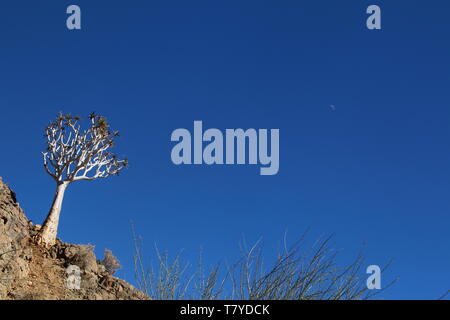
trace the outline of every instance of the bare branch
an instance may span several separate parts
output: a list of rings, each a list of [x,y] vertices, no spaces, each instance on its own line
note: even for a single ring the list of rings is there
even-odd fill
[[[57,182],[65,182],[69,183],[80,180],[93,180],[99,178],[106,178],[112,175],[117,175],[128,163],[127,159],[118,159],[118,157],[109,151],[114,145],[114,139],[120,135],[117,131],[112,132],[107,121],[104,117],[93,113],[89,116],[90,126],[87,130],[82,130],[79,122],[81,118],[73,116],[60,114],[55,121],[50,123],[45,130],[45,134],[47,145],[47,152],[43,153],[44,168],[49,175]]]

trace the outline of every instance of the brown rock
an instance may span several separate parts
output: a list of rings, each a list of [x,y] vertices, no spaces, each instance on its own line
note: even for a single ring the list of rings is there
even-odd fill
[[[27,219],[17,200],[16,195],[0,178],[0,300],[7,299],[54,299],[58,300],[81,299],[95,299],[99,300],[110,299],[148,299],[148,297],[126,282],[106,273],[104,267],[99,266],[91,245],[78,245],[68,244],[58,240],[52,248],[44,248],[33,242],[33,238],[40,229],[40,225],[35,225]],[[79,267],[80,289],[69,289],[66,282],[68,275],[65,269],[71,265]]]

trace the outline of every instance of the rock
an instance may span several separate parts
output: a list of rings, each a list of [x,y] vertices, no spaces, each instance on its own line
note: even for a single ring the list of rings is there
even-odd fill
[[[56,244],[49,248],[42,247],[35,243],[33,239],[41,227],[28,220],[17,202],[16,195],[0,178],[0,300],[7,299],[11,300],[22,299],[52,299],[56,300],[87,299],[103,300],[108,299],[149,299],[146,295],[136,289],[131,285],[107,273],[104,266],[98,264],[92,245],[82,245],[68,244],[57,239]],[[72,265],[79,268],[79,275],[81,282],[80,289],[69,289],[66,282],[67,278],[66,268]]]

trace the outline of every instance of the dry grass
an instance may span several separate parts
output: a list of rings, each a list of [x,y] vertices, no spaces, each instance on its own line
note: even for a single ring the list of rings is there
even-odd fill
[[[215,265],[205,276],[201,257],[196,271],[188,273],[191,264],[181,262],[180,253],[171,261],[167,252],[162,253],[156,248],[157,268],[147,267],[143,261],[142,246],[142,239],[138,238],[133,230],[135,276],[138,288],[154,299],[168,300],[175,299],[197,299],[206,300],[215,299],[262,300],[341,300],[370,299],[381,290],[368,290],[366,284],[367,276],[364,272],[363,264],[364,260],[362,254],[358,254],[350,264],[343,267],[337,265],[338,252],[331,247],[331,237],[319,240],[312,246],[305,248],[305,236],[288,248],[285,244],[283,250],[269,267],[265,268],[260,241],[251,247],[241,244],[242,257],[230,266]],[[390,287],[393,282],[384,288]]]

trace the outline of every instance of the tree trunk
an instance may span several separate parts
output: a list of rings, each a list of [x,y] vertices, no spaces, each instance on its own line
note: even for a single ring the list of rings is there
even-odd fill
[[[40,240],[42,244],[50,246],[54,244],[56,239],[59,221],[60,214],[65,191],[68,185],[67,181],[66,182],[58,183],[52,205],[49,213],[41,229],[40,234],[39,240]]]

